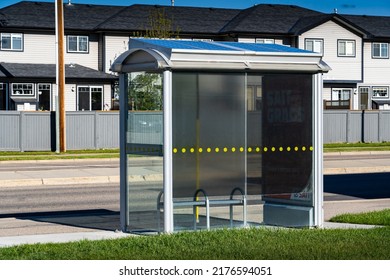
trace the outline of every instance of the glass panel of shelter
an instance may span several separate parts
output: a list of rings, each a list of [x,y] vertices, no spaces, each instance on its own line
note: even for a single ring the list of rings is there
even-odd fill
[[[163,153],[162,149],[163,143],[162,75],[142,72],[129,74],[128,95],[128,114],[126,138],[126,151],[128,158],[128,210],[127,230],[134,232],[158,232],[163,231],[164,219],[162,209],[163,198],[158,196],[162,196],[163,184]]]
[[[259,225],[267,223],[267,219],[263,215],[263,203],[276,203],[309,206],[313,206],[312,183],[313,136],[312,131],[312,74],[268,74],[173,72],[172,79],[172,128],[173,148],[172,152],[173,168],[173,211],[174,231],[226,227],[240,227],[248,224]],[[163,149],[162,76],[158,74],[132,73],[129,80],[128,105],[129,110],[126,143],[126,151],[128,155],[128,231],[163,232]]]

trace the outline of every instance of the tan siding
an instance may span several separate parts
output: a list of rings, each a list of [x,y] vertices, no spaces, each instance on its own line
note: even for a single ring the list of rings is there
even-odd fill
[[[55,63],[55,36],[53,35],[24,34],[24,49],[22,52],[4,51],[0,51],[1,60],[2,62],[21,63],[45,63],[50,64]]]
[[[55,35],[29,34],[24,34],[24,48],[22,52],[6,51],[0,51],[1,60],[2,62],[23,63],[56,64],[56,56]],[[65,64],[75,63],[98,70],[98,42],[92,41],[89,45],[89,54],[77,53],[66,53],[66,42],[64,42],[65,52]]]
[[[362,62],[362,38],[351,32],[332,21],[329,21],[304,33],[299,39],[299,48],[304,49],[305,40],[306,38],[319,39],[324,39],[324,53],[323,60],[333,69],[324,75],[324,80],[361,80],[362,78],[361,72]],[[338,57],[338,52],[337,47],[338,43],[338,39],[354,40],[356,43],[356,57]]]
[[[129,37],[127,36],[106,36],[105,39],[105,67],[104,71],[107,73],[111,73],[110,72],[109,70],[112,64],[118,56],[127,50],[128,50],[128,43]]]
[[[67,84],[65,87],[65,110],[68,111],[76,111],[76,107],[77,89],[76,91],[77,87],[75,84]]]
[[[111,109],[111,85],[104,85],[103,90],[103,95],[104,93],[103,100],[103,110],[104,108],[104,104],[108,104],[108,105]]]
[[[372,42],[364,42],[364,63],[365,68],[364,71],[364,84],[375,84],[379,85],[386,84],[388,85],[390,82],[390,59],[372,59]]]

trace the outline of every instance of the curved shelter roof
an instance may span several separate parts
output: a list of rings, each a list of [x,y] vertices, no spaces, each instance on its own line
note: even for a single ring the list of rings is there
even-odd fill
[[[319,54],[303,50],[275,44],[255,44],[231,42],[211,42],[176,40],[140,39],[131,39],[129,43],[129,50],[121,55],[113,64],[111,70],[115,72],[155,71],[161,69],[167,69],[230,70],[239,70],[244,71],[257,70],[280,71],[311,72],[315,73],[320,72],[326,72],[330,69],[328,65],[323,62]]]

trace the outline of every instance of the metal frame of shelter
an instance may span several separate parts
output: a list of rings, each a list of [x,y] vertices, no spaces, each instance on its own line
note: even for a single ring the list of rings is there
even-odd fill
[[[153,155],[163,155],[162,187],[154,207],[158,215],[162,214],[163,228],[151,227],[151,231],[170,233],[179,230],[175,226],[174,209],[178,206],[189,206],[193,212],[193,228],[197,229],[198,208],[206,209],[204,228],[210,229],[210,210],[213,205],[228,205],[230,209],[230,224],[233,224],[233,206],[242,205],[243,211],[240,226],[247,226],[247,196],[248,166],[246,159],[250,152],[261,151],[262,155],[261,164],[263,180],[261,184],[280,187],[277,178],[282,181],[284,172],[290,172],[293,179],[287,179],[282,185],[295,180],[300,185],[299,178],[294,179],[299,170],[299,164],[309,166],[304,178],[310,186],[310,203],[301,205],[302,197],[292,201],[291,196],[297,197],[307,193],[303,190],[294,188],[273,193],[263,186],[259,187],[266,198],[264,208],[267,216],[262,223],[284,226],[298,226],[321,227],[323,223],[322,124],[322,73],[329,71],[329,67],[323,62],[320,54],[274,44],[253,44],[230,42],[208,42],[173,40],[143,39],[129,39],[129,50],[119,56],[110,69],[119,74],[120,101],[120,218],[122,231],[138,231],[131,227],[130,211],[132,195],[128,192],[131,186],[129,162],[133,159],[128,157],[129,143],[129,102],[128,98],[129,86],[129,73],[145,71],[162,74],[162,142],[159,151],[151,149]],[[179,145],[185,136],[176,136],[177,122],[174,111],[182,103],[177,103],[177,89],[184,79],[198,81],[197,86],[222,81],[228,82],[235,79],[245,87],[250,79],[262,81],[262,94],[264,110],[268,110],[265,117],[273,119],[266,123],[262,119],[263,134],[272,134],[273,140],[280,139],[281,145],[267,144],[267,138],[260,148],[250,144],[246,138],[239,143],[237,148],[221,145],[200,147],[199,143]],[[222,157],[222,153],[229,150],[232,156],[242,158],[242,175],[238,181],[243,187],[226,188],[228,197],[222,199],[219,192],[209,195],[215,189],[205,190],[197,178],[195,195],[183,195],[189,199],[177,199],[173,192],[179,192],[190,184],[188,177],[196,176],[191,173],[211,172],[216,161],[210,157],[207,170],[198,164],[200,156],[204,157],[214,152],[215,156]],[[304,119],[304,114],[309,115],[303,132],[298,131],[296,138],[307,134],[307,146],[284,145],[285,134],[281,134],[276,138],[278,126],[284,129],[299,128],[299,122]],[[225,106],[237,106],[239,102],[244,112],[248,111],[248,100],[235,95]],[[300,105],[306,101],[298,95],[301,82],[293,81],[302,78],[309,91],[308,105]],[[135,211],[135,215],[141,215],[136,220],[148,220],[145,211]],[[194,134],[199,132],[199,120],[192,122]],[[278,168],[278,164],[283,164],[284,159],[289,160],[289,167]],[[206,73],[205,82],[199,83],[199,73]],[[214,96],[219,103],[223,103],[223,94]],[[237,171],[228,167],[226,171],[226,176]],[[289,87],[290,83],[297,90],[287,88],[282,95],[283,87]],[[211,175],[201,180],[212,182]],[[246,125],[249,121],[242,116],[242,123]],[[200,106],[199,96],[193,99]],[[295,148],[295,160],[291,157]],[[210,133],[212,130],[205,130],[204,134]],[[189,174],[184,177],[177,173]],[[139,231],[149,231],[145,227]],[[193,166],[185,171],[187,165]],[[290,196],[285,200],[286,192]],[[258,78],[265,73],[265,78]],[[175,168],[180,169],[175,174]],[[229,161],[224,159],[218,162]],[[290,221],[301,220],[295,223]]]

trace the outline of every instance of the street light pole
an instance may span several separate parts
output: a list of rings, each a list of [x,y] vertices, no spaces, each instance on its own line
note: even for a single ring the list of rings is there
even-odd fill
[[[66,152],[66,125],[65,102],[65,74],[64,51],[64,35],[63,0],[56,0],[56,38],[58,46],[57,47],[56,75],[57,87],[57,96],[56,101],[58,105],[56,109],[56,115],[58,115],[56,125],[57,152]]]

